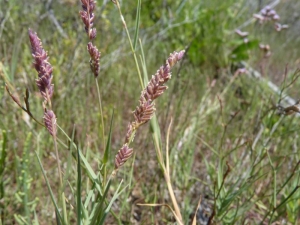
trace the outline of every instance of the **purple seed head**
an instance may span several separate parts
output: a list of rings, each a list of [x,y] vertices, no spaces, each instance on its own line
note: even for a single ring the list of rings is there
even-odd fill
[[[39,89],[41,94],[45,100],[46,102],[50,102],[50,98],[52,97],[54,88],[53,89],[52,79],[52,75],[53,69],[51,65],[48,61],[48,58],[47,53],[43,48],[42,43],[37,34],[30,29],[29,28],[28,34],[29,32],[29,39],[30,39],[32,55],[34,59],[33,65],[38,73],[38,78],[36,79],[36,83]]]

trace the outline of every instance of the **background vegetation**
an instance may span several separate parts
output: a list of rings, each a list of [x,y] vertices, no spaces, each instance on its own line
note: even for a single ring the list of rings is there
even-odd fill
[[[190,223],[200,198],[202,206],[198,212],[198,224],[206,224],[210,215],[214,214],[213,223],[220,224],[300,224],[299,124],[298,113],[288,116],[278,115],[278,107],[273,106],[287,95],[299,99],[299,81],[295,72],[300,65],[300,2],[295,0],[276,1],[275,9],[280,16],[280,24],[288,24],[288,29],[277,32],[272,22],[261,24],[252,17],[271,1],[225,0],[190,1],[180,0],[142,0],[139,33],[143,47],[148,75],[154,74],[171,52],[186,49],[186,56],[180,65],[174,68],[172,78],[168,83],[169,88],[156,103],[156,114],[161,131],[162,146],[166,147],[166,133],[172,117],[173,121],[169,140],[171,177],[174,191],[185,222]],[[89,58],[86,48],[87,40],[83,25],[78,13],[81,8],[80,2],[75,0],[37,1],[0,0],[0,71],[1,79],[0,102],[0,142],[0,200],[1,224],[48,224],[54,224],[55,212],[35,152],[39,155],[55,195],[58,187],[57,164],[51,137],[46,130],[31,120],[11,99],[5,89],[5,82],[21,101],[27,87],[30,93],[30,106],[34,116],[42,121],[43,109],[39,92],[35,84],[36,72],[33,68],[28,36],[28,27],[37,32],[54,68],[54,85],[53,107],[59,124],[71,137],[75,125],[74,141],[80,148],[95,171],[99,170],[99,163],[102,159],[106,142],[101,137],[101,116],[98,108],[97,90],[89,66]],[[112,113],[114,109],[111,149],[107,167],[112,171],[115,155],[123,143],[127,125],[137,104],[141,91],[129,43],[116,6],[111,1],[97,1],[94,25],[99,33],[95,42],[102,55],[99,82],[102,98],[104,122],[107,136]],[[140,206],[135,203],[160,203],[171,204],[163,174],[158,162],[148,123],[139,130],[132,146],[135,152],[134,157],[120,169],[117,179],[112,183],[108,198],[112,197],[122,179],[126,188],[110,208],[117,216],[107,215],[106,224],[170,224],[175,222],[173,215],[167,207]],[[64,171],[68,168],[66,195],[70,224],[77,220],[72,187],[76,188],[77,168],[76,161],[69,161],[69,151],[59,145],[60,163]],[[120,1],[121,8],[132,38],[135,31],[137,1]],[[256,79],[246,74],[234,75],[243,62],[260,71],[265,79]],[[91,184],[84,170],[82,176],[82,198],[86,197]],[[248,44],[234,32],[238,28],[249,33]],[[273,81],[282,91],[281,95],[272,91],[267,84],[267,80]],[[259,44],[269,45],[271,50],[269,57],[259,48]],[[284,73],[287,63],[289,72]],[[69,141],[61,134],[63,141]],[[137,55],[142,55],[139,47]]]

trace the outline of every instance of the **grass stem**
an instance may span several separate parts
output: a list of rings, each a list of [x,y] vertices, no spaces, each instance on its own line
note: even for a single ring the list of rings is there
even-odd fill
[[[139,78],[140,84],[142,89],[144,89],[144,85],[143,83],[141,74],[138,62],[136,55],[136,53],[134,49],[134,47],[132,43],[131,39],[127,26],[126,22],[122,14],[121,8],[118,0],[115,0],[115,2],[118,8],[121,19],[122,22],[126,32],[130,45],[131,49],[134,59],[135,63]],[[138,29],[138,27],[135,28]]]
[[[105,140],[104,142],[105,138],[104,125],[103,115],[102,104],[101,95],[99,87],[98,80],[99,79],[95,78],[96,82],[97,91],[99,104],[100,115],[101,119],[102,135],[103,151],[105,148]]]
[[[61,200],[63,212],[63,219],[65,224],[67,224],[67,213],[66,208],[65,197],[63,187],[62,175],[62,171],[61,169],[59,157],[57,144],[56,135],[54,135],[53,138],[54,143],[55,147],[55,151],[57,164],[58,168],[59,180],[60,187],[59,188],[59,192],[61,192]]]

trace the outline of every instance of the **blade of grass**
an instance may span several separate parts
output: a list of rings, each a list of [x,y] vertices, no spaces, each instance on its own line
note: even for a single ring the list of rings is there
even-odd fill
[[[26,138],[24,146],[24,150],[22,160],[22,172],[23,180],[22,178],[23,194],[23,204],[25,212],[26,221],[29,225],[30,221],[30,211],[28,203],[28,197],[29,199],[28,192],[28,175],[29,171],[28,170],[29,154],[29,150],[31,141],[32,134],[33,133],[29,132]]]
[[[128,186],[128,185],[126,186],[119,192],[121,186],[123,182],[123,181],[122,179],[110,202],[106,208],[100,221],[99,224],[100,225],[104,224],[105,219],[112,206],[112,205],[114,202],[120,195]]]
[[[60,215],[57,209],[55,210],[56,218],[56,223],[57,225],[61,225],[62,224],[61,221],[63,221],[59,219]]]
[[[99,192],[102,193],[101,189],[99,185],[100,181],[98,181],[98,177],[95,173],[92,168],[83,154],[79,149],[81,161],[82,161],[85,167],[85,171],[86,171],[89,177],[92,181],[96,183],[96,187]],[[58,124],[57,123],[57,127],[60,129],[70,142],[72,142],[74,147],[77,149],[77,145],[73,142],[72,141],[72,140]],[[66,148],[68,148],[66,144],[65,144],[60,140],[58,139],[59,142]]]
[[[197,212],[200,206],[202,200],[202,196],[200,196],[197,207],[195,211],[194,217],[193,218],[192,225],[196,225],[197,219]]]
[[[114,111],[113,110],[110,124],[110,128],[109,132],[106,146],[103,158],[103,170],[104,168],[103,174],[104,172],[103,177],[103,184],[106,184],[107,170],[106,165],[108,161],[109,155],[109,154],[111,151],[111,139],[112,127],[114,115]]]
[[[54,195],[49,182],[44,169],[42,165],[41,161],[36,151],[35,150],[35,154],[38,160],[39,164],[40,167],[43,174],[44,178],[46,182],[47,187],[51,198],[51,200],[55,208],[55,210],[57,221],[59,218],[59,222],[63,222],[63,220],[59,212],[59,209],[54,197]],[[62,223],[65,225],[67,224]]]
[[[137,43],[139,32],[140,16],[141,6],[141,0],[138,0],[138,4],[136,14],[135,29],[134,39],[133,46],[135,52],[136,50]]]
[[[14,79],[17,67],[20,60],[19,61],[19,57],[22,55],[20,53],[22,41],[24,38],[24,34],[28,32],[23,32],[27,29],[23,29],[23,31],[17,36],[16,37],[14,41],[12,57],[10,68],[10,73],[11,71],[10,77],[10,81],[14,82]]]
[[[98,220],[99,222],[102,215],[103,204],[105,201],[105,199],[106,197],[111,184],[111,180],[110,179],[107,183],[107,184],[104,191],[103,196],[99,196],[98,194],[97,199],[97,201],[100,197],[100,201],[95,209],[93,213],[92,211],[92,215],[91,224],[98,224]]]
[[[101,115],[100,114],[101,120],[102,131],[102,135],[103,149],[104,147],[105,134],[104,129],[105,131],[104,124],[103,114],[102,105],[102,100],[99,86],[98,81],[97,77],[96,79],[95,77],[97,91],[99,104],[99,108]]]
[[[176,218],[178,218],[177,222],[180,224],[183,222],[182,217],[179,206],[176,199],[172,185],[171,181],[169,163],[169,138],[171,130],[172,123],[172,119],[171,118],[170,124],[167,131],[166,144],[166,163],[164,167],[164,171],[165,181],[166,181],[170,197],[172,201],[174,209],[176,214]]]
[[[129,185],[129,189],[130,191],[132,187],[133,178],[134,166],[132,166],[130,168],[129,178],[128,187]],[[120,218],[123,212],[125,207],[126,207],[126,202],[124,205],[123,203],[120,209],[119,214],[120,216],[118,217]],[[126,195],[125,199],[129,199],[129,197],[131,193],[132,192],[128,191],[126,194]],[[132,165],[134,164],[136,156],[136,153],[134,153],[132,163]],[[120,219],[118,221],[118,223],[121,225],[122,223]]]
[[[143,75],[144,86],[147,86],[148,80],[148,74],[146,64],[145,57],[143,49],[143,45],[142,44],[141,39],[139,39],[140,48],[141,50],[141,54],[140,58],[142,66],[143,73],[144,77]]]
[[[63,181],[63,186],[62,190],[64,191],[66,186],[71,169],[72,163],[72,149],[74,137],[75,131],[75,125],[74,125],[72,133],[72,140],[69,146],[69,150],[67,160],[67,166],[65,171],[65,175]]]
[[[140,70],[138,62],[136,55],[136,53],[132,43],[131,39],[127,26],[126,22],[122,14],[121,8],[119,2],[119,0],[115,0],[114,3],[116,4],[119,11],[120,16],[121,20],[126,32],[131,49],[134,59],[137,71],[139,78],[140,84],[142,89],[144,89],[144,84],[143,84]]]
[[[112,125],[114,116],[114,112],[113,110],[110,124],[110,128],[107,142],[106,147],[103,158],[103,164],[106,164],[108,160],[110,151],[111,149],[111,141]]]
[[[90,189],[87,196],[84,204],[84,208],[87,208],[91,200],[94,195],[93,189]]]
[[[80,156],[79,149],[77,149],[77,225],[81,225],[81,204],[82,206],[81,197],[81,169]]]

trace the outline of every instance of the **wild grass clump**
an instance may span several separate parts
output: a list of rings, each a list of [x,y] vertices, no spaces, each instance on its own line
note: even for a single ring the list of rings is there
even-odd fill
[[[129,124],[127,131],[125,143],[115,157],[115,168],[112,173],[112,177],[107,180],[107,176],[106,165],[108,160],[107,155],[110,150],[111,130],[110,131],[107,144],[104,155],[103,155],[101,172],[98,176],[93,172],[90,165],[80,151],[78,147],[60,127],[60,129],[71,142],[77,150],[77,155],[73,156],[77,163],[77,204],[77,223],[103,224],[106,216],[111,207],[113,202],[120,193],[116,191],[110,204],[104,204],[111,184],[111,178],[114,178],[119,167],[127,161],[133,153],[132,149],[127,146],[133,141],[137,128],[151,119],[154,114],[155,110],[153,101],[161,95],[168,88],[163,84],[171,78],[170,69],[184,56],[184,51],[178,52],[171,54],[164,66],[162,66],[152,78],[147,86],[142,92],[139,105],[134,112],[135,121]],[[48,189],[55,207],[56,219],[58,223],[66,224],[70,223],[69,213],[67,213],[65,194],[65,188],[63,184],[63,175],[59,158],[57,142],[57,134],[56,117],[54,113],[51,109],[52,107],[51,98],[54,92],[54,86],[52,83],[53,73],[53,68],[49,62],[47,53],[43,48],[42,43],[36,33],[29,29],[29,37],[31,45],[32,55],[34,59],[33,64],[38,73],[38,77],[36,83],[41,94],[44,99],[43,103],[44,115],[44,125],[53,138],[54,142],[60,186],[58,190],[59,205],[55,200],[52,189],[38,155],[36,154],[38,159],[44,176],[47,182]],[[95,0],[81,0],[83,11],[80,11],[80,16],[85,26],[85,30],[90,41],[87,45],[87,49],[90,55],[90,62],[91,70],[95,78],[99,99],[102,122],[102,142],[105,138],[102,108],[100,93],[97,78],[100,71],[100,53],[96,47],[91,42],[96,36],[96,30],[93,26],[94,16],[93,12],[96,6]],[[90,179],[98,184],[93,189],[97,190],[94,195],[97,196],[95,201],[90,202],[96,206],[90,211],[90,217],[83,217],[83,210],[87,213],[87,208],[82,208],[81,195],[81,164],[82,162],[90,175]],[[20,102],[13,96],[9,90],[8,86],[6,86],[8,92],[13,100],[17,103],[20,108],[33,117],[29,109],[28,95],[25,100],[26,108],[22,107]],[[29,222],[29,217],[24,219]]]
[[[0,113],[6,116],[0,122],[0,224],[171,224],[299,224],[299,198],[300,200],[298,117],[300,110],[298,97],[299,73],[288,50],[279,51],[281,45],[275,45],[276,41],[285,36],[293,27],[285,18],[284,11],[274,5],[265,7],[239,1],[198,1],[147,2],[139,1],[134,5],[116,0],[108,1],[81,0],[76,3],[72,1],[24,3],[23,10],[10,1],[4,2],[5,11],[0,9],[0,16],[4,15],[0,28],[0,72],[7,90],[0,93]],[[250,65],[259,68],[263,75],[271,75],[272,67],[287,68],[276,72],[281,75],[278,87],[264,76],[257,75]],[[274,65],[272,59],[279,53],[289,61]],[[35,14],[24,17],[24,13],[35,10]],[[171,50],[175,51],[166,58]]]

